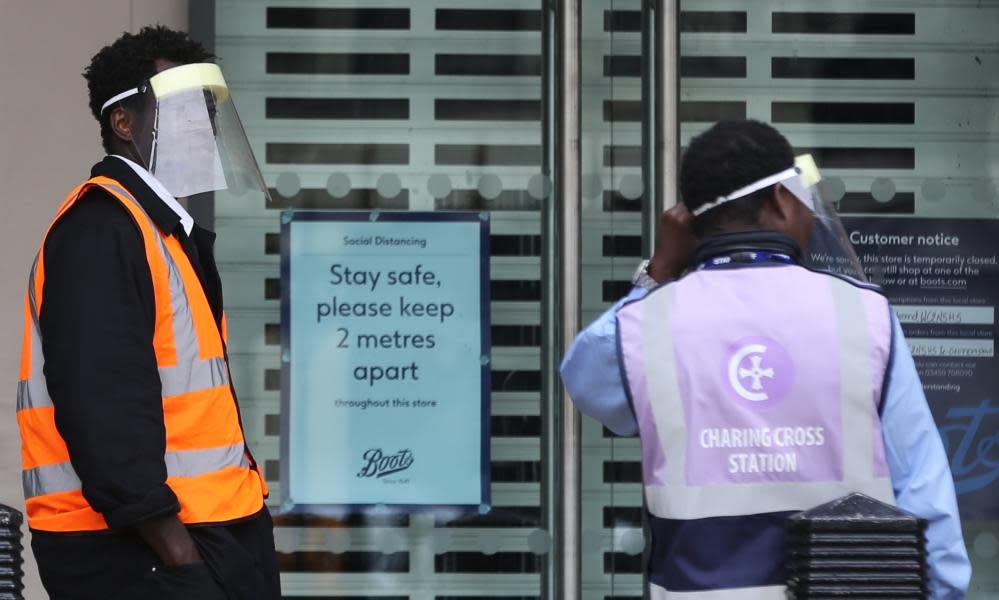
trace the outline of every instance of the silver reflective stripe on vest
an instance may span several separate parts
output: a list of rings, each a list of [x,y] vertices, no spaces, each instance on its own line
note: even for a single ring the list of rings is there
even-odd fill
[[[32,397],[30,388],[31,382],[30,380],[22,380],[18,382],[16,411],[20,411],[27,408],[34,408],[32,401]]]
[[[51,399],[48,394],[46,385],[44,380],[34,379],[29,380],[23,380],[18,382],[17,400],[16,411],[37,408],[45,408],[53,406]]]
[[[166,452],[164,459],[167,469],[168,477],[194,477],[233,466],[247,468],[249,464],[245,456],[245,445],[241,443],[230,446],[195,450]]]
[[[28,283],[28,307],[32,320],[30,332],[30,379],[18,381],[17,411],[28,409],[53,407],[53,404],[48,392],[43,370],[44,362],[40,334],[38,306],[35,294],[35,280],[39,257],[36,255],[30,273]]]
[[[223,357],[204,360],[198,360],[190,364],[190,368],[184,366],[164,367],[159,369],[162,386],[162,395],[168,397],[228,385],[229,381],[226,365]]]
[[[192,365],[199,362],[199,348],[192,310],[180,270],[173,257],[157,235],[157,240],[167,268],[172,316],[172,329],[177,358],[178,366]]]
[[[241,443],[230,446],[206,449],[168,452],[163,456],[168,477],[194,477],[218,471],[228,467],[250,468],[244,451],[245,445]],[[25,499],[61,492],[81,490],[81,482],[70,462],[66,462],[36,467],[22,472],[22,477]]]
[[[677,415],[684,415],[684,409],[677,377],[673,340],[668,330],[670,326],[669,317],[673,312],[676,290],[676,286],[667,286],[646,298],[638,307],[643,311],[642,351],[646,357],[645,370],[649,401],[667,462],[666,483],[679,486],[686,484],[686,460],[687,434],[686,427],[669,427]],[[664,331],[657,331],[651,327],[652,323],[664,324]],[[667,315],[666,320],[661,317]]]
[[[762,513],[806,510],[853,492],[860,492],[886,503],[894,504],[894,492],[889,478],[870,478],[838,482],[778,482],[729,484],[708,486],[662,485],[644,487],[648,511],[657,517],[669,519],[689,520],[722,516],[736,516]]]
[[[674,592],[650,583],[649,588],[651,600],[786,600],[786,586],[774,586],[739,588],[700,591]]]
[[[39,313],[35,289],[35,281],[37,268],[40,256],[39,252],[35,257],[30,271],[27,291],[28,295],[30,313],[33,320],[35,329],[39,330]]]
[[[81,481],[68,461],[63,463],[41,466],[22,471],[22,481],[25,500],[47,494],[77,490],[81,489]]]
[[[218,357],[202,360],[190,302],[179,268],[159,235],[154,235],[157,246],[167,268],[174,343],[177,355],[177,365],[159,368],[163,396],[169,397],[208,389],[229,384],[228,371],[224,358]],[[131,194],[119,186],[108,184],[102,184],[131,200],[145,217],[154,234],[159,230]]]
[[[44,358],[42,353],[40,336],[37,326],[32,325],[31,335],[31,372],[30,379],[18,381],[17,404],[17,411],[35,408],[46,408],[54,406],[47,390],[47,384],[43,374]]]
[[[101,183],[95,185],[117,193],[132,201],[137,206],[141,209],[141,206],[131,193],[123,187],[113,183]],[[145,214],[144,210],[141,211]]]

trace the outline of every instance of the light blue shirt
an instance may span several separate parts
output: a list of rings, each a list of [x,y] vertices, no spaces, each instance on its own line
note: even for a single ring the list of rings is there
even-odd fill
[[[881,419],[887,459],[898,507],[928,520],[927,544],[931,600],[957,600],[964,599],[971,575],[971,568],[963,538],[953,481],[944,447],[931,414],[911,355],[898,320],[893,316],[893,356]],[[616,312],[626,302],[644,297],[648,291],[636,287],[577,336],[562,362],[560,372],[569,394],[580,411],[596,419],[618,434],[632,436],[638,434],[638,424],[627,398],[618,361],[616,334]]]

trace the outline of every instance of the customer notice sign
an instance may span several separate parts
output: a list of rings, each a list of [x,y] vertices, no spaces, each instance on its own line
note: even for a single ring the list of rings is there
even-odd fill
[[[438,507],[489,509],[490,334],[489,303],[489,222],[487,213],[428,213],[288,211],[282,217],[282,470],[283,512],[330,514],[364,511],[373,506],[402,510]]]
[[[949,459],[962,517],[969,520],[999,518],[999,362],[996,352],[996,339],[999,333],[996,309],[999,304],[999,264],[996,242],[999,237],[999,220],[862,217],[843,217],[844,227],[870,280],[879,285],[892,303],[914,358],[923,388]]]

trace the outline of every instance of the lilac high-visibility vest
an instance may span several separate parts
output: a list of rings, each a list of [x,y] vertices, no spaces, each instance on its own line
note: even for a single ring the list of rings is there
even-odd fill
[[[837,277],[796,266],[774,263],[697,271],[621,308],[617,314],[621,366],[640,429],[644,486],[652,537],[648,574],[652,599],[703,600],[784,600],[785,517],[856,491],[894,505],[880,423],[879,406],[890,358],[892,330],[889,304],[879,292]]]

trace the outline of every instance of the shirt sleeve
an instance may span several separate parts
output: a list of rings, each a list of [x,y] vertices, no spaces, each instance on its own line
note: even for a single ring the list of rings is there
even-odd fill
[[[893,314],[892,362],[884,404],[882,426],[887,458],[898,506],[928,521],[927,544],[930,585],[930,597],[936,600],[958,600],[964,598],[972,573],[962,532],[953,480],[941,438],[928,406],[918,374],[899,322]]]
[[[606,311],[578,335],[563,359],[560,369],[561,377],[572,400],[579,410],[599,421],[618,435],[631,436],[638,434],[638,425],[626,393],[618,359],[616,312],[625,303],[645,296],[649,291],[635,286],[628,295]]]
[[[151,277],[140,232],[124,208],[101,191],[93,190],[68,212],[52,231],[45,245],[45,275],[40,323],[47,386],[55,408],[55,425],[68,446],[71,462],[82,483],[82,493],[91,506],[103,515],[110,528],[126,527],[146,519],[179,511],[178,499],[166,484],[165,431],[159,374],[153,347],[155,308]]]

